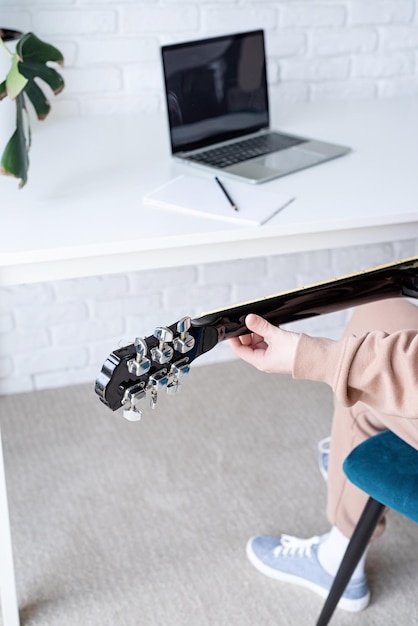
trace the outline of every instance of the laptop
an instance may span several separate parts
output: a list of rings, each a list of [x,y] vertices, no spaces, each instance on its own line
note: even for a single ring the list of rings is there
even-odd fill
[[[246,32],[162,46],[161,51],[172,156],[184,163],[212,170],[213,174],[230,176],[253,183],[261,183],[329,160],[345,154],[351,150],[347,147],[309,138],[280,133],[270,129],[269,106],[264,35],[262,30]]]

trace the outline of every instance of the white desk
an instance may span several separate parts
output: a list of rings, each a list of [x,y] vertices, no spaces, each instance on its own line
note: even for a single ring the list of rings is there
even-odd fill
[[[273,122],[283,130],[352,146],[353,152],[347,156],[266,184],[272,189],[292,194],[297,200],[262,227],[248,227],[167,212],[142,206],[142,195],[181,171],[169,157],[167,128],[163,116],[148,116],[141,121],[133,118],[109,118],[62,121],[48,119],[42,127],[35,124],[28,186],[20,191],[14,179],[1,178],[0,285],[5,285],[242,258],[413,238],[418,236],[418,97],[403,100],[285,106],[280,114],[273,106]],[[4,626],[17,626],[19,622],[17,606],[3,461],[0,453],[0,588]]]
[[[296,201],[263,226],[251,227],[184,215],[143,206],[142,195],[181,171],[194,171],[174,164],[169,156],[168,135],[164,116],[151,115],[140,120],[131,117],[69,120],[47,120],[43,125],[35,124],[28,185],[19,191],[15,180],[1,177],[0,285],[5,285],[233,259],[411,238],[418,235],[417,207],[418,191],[418,97],[396,100],[287,106],[272,118],[282,130],[350,145],[354,151],[349,155],[265,184],[272,189],[295,195]]]

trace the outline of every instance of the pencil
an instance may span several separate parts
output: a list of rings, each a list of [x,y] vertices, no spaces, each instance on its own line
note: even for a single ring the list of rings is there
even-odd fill
[[[232,208],[236,211],[238,211],[238,207],[237,206],[227,191],[224,186],[221,182],[218,177],[215,176],[215,180],[221,189],[228,200]]]

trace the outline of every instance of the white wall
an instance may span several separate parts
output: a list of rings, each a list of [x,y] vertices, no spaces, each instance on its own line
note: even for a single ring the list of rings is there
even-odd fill
[[[33,31],[64,51],[66,89],[53,103],[53,116],[67,116],[161,109],[163,105],[158,45],[172,41],[259,27],[266,29],[271,89],[286,102],[349,98],[385,98],[407,93],[418,93],[418,13],[415,0],[284,0],[280,2],[233,0],[146,1],[78,0],[0,0],[0,26]],[[130,342],[135,335],[151,335],[155,326],[168,324],[187,314],[195,316],[201,312],[303,285],[416,254],[416,240],[368,246],[352,246],[343,249],[229,262],[163,270],[20,286],[0,289],[0,393],[13,393],[94,380],[106,355],[119,343]],[[339,335],[347,318],[347,312],[306,321],[300,328],[316,334]],[[210,352],[207,361],[231,358],[226,344]]]
[[[53,114],[69,114],[74,115],[160,109],[163,105],[159,49],[161,43],[197,38],[210,34],[226,33],[255,28],[265,28],[271,90],[287,101],[301,101],[349,98],[382,98],[418,92],[417,50],[418,46],[418,13],[416,0],[149,0],[1,0],[0,24],[25,31],[29,29],[62,49],[66,60],[65,76],[67,88],[54,103]]]

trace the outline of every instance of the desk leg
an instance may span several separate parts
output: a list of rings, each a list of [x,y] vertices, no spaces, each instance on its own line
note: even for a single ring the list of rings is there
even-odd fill
[[[0,429],[0,599],[3,622],[3,626],[19,626],[20,621],[18,608],[15,579],[10,526],[6,484],[2,441]]]

